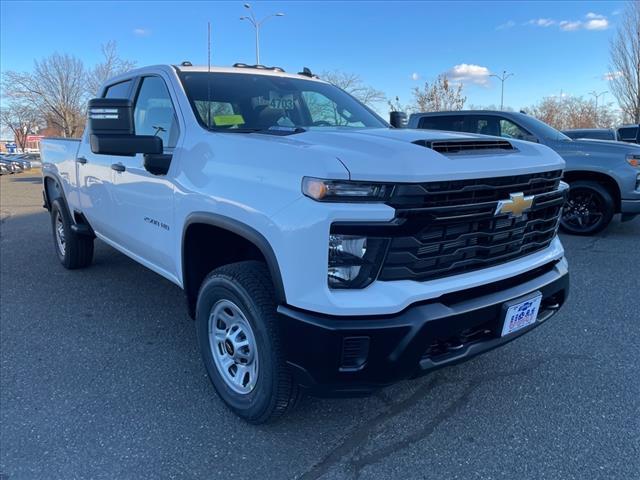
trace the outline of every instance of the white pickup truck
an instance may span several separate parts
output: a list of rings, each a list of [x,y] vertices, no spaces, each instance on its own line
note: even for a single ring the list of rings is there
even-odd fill
[[[546,321],[561,307],[568,295],[568,267],[556,232],[567,185],[561,181],[564,163],[556,153],[543,145],[485,136],[436,131],[395,129],[345,92],[317,78],[308,71],[289,75],[280,69],[236,64],[233,68],[202,68],[185,65],[144,67],[113,78],[89,105],[88,123],[82,140],[44,139],[42,145],[45,207],[51,212],[55,250],[63,266],[72,269],[90,266],[96,237],[184,289],[206,369],[219,396],[234,412],[252,423],[265,422],[289,410],[301,393],[343,395],[360,394],[455,363],[504,344]]]

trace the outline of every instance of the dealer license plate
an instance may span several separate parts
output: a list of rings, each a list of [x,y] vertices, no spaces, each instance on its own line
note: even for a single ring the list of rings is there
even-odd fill
[[[536,322],[542,299],[542,295],[538,294],[527,299],[508,306],[506,313],[501,336],[506,336],[530,325]]]

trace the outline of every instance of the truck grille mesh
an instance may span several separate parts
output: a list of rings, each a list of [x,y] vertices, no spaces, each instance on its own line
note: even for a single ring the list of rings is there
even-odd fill
[[[435,279],[488,267],[516,259],[548,247],[556,234],[564,198],[563,192],[558,189],[562,171],[486,179],[429,183],[396,187],[389,203],[397,208],[399,227],[391,237],[388,251],[379,274],[378,280],[395,280],[408,279],[421,281]],[[507,214],[495,216],[498,200],[509,199],[511,194],[520,192],[529,195],[537,195],[532,208],[520,217],[512,217]]]

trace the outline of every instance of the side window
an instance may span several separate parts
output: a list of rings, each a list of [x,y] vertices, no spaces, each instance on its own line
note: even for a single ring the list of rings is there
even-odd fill
[[[423,129],[427,129],[442,130],[463,132],[465,131],[464,124],[464,116],[434,116],[432,117],[424,117],[420,119],[418,128]]]
[[[530,141],[534,140],[534,136],[526,130],[507,119],[500,119],[500,130],[499,135],[503,137]]]
[[[144,77],[137,97],[134,109],[134,121],[135,131],[137,135],[152,135],[159,136],[162,140],[165,148],[171,148],[175,147],[178,136],[178,126],[175,111],[171,99],[164,81],[160,77],[152,76],[150,77]]]
[[[620,138],[621,141],[635,142],[637,137],[637,131],[638,127],[626,127],[622,128],[618,128],[618,134]]]
[[[488,116],[477,116],[471,115],[467,117],[467,126],[466,131],[470,133],[475,133],[485,135],[499,136],[500,135],[498,118]]]
[[[128,80],[108,86],[105,93],[103,98],[129,98],[129,95],[132,84],[132,80]]]

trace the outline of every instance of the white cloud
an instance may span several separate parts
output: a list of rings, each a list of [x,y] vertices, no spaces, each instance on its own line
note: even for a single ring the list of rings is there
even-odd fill
[[[607,19],[605,18],[597,18],[589,20],[584,24],[584,28],[588,29],[589,30],[603,30],[608,28],[609,27],[609,23]]]
[[[497,30],[509,29],[512,28],[516,26],[516,22],[513,20],[508,20],[508,21],[502,24],[497,26],[496,29]]]
[[[148,29],[144,28],[135,28],[133,31],[134,35],[141,37],[149,36],[151,33],[152,32]]]
[[[582,26],[582,22],[580,21],[565,21],[567,20],[559,22],[560,28],[564,31],[573,31],[577,30]]]
[[[532,19],[525,23],[531,25],[533,25],[541,27],[548,27],[553,25],[557,22],[555,20],[547,18],[540,18],[536,19]]]
[[[454,82],[469,83],[473,83],[479,85],[487,86],[489,82],[489,78],[490,72],[488,68],[483,66],[472,64],[461,64],[456,65],[446,72],[447,77]]]
[[[557,25],[562,31],[574,31],[582,29],[591,30],[603,30],[608,28],[610,24],[606,16],[593,12],[589,12],[584,16],[584,20],[564,20],[560,21],[549,18],[544,18],[532,19],[524,23],[524,25],[531,25],[545,28]]]
[[[410,77],[412,80],[417,81],[420,77],[420,76],[417,72],[413,72]]]
[[[603,80],[610,81],[616,78],[618,78],[622,76],[624,74],[620,71],[616,71],[612,72],[608,72],[603,75]]]

